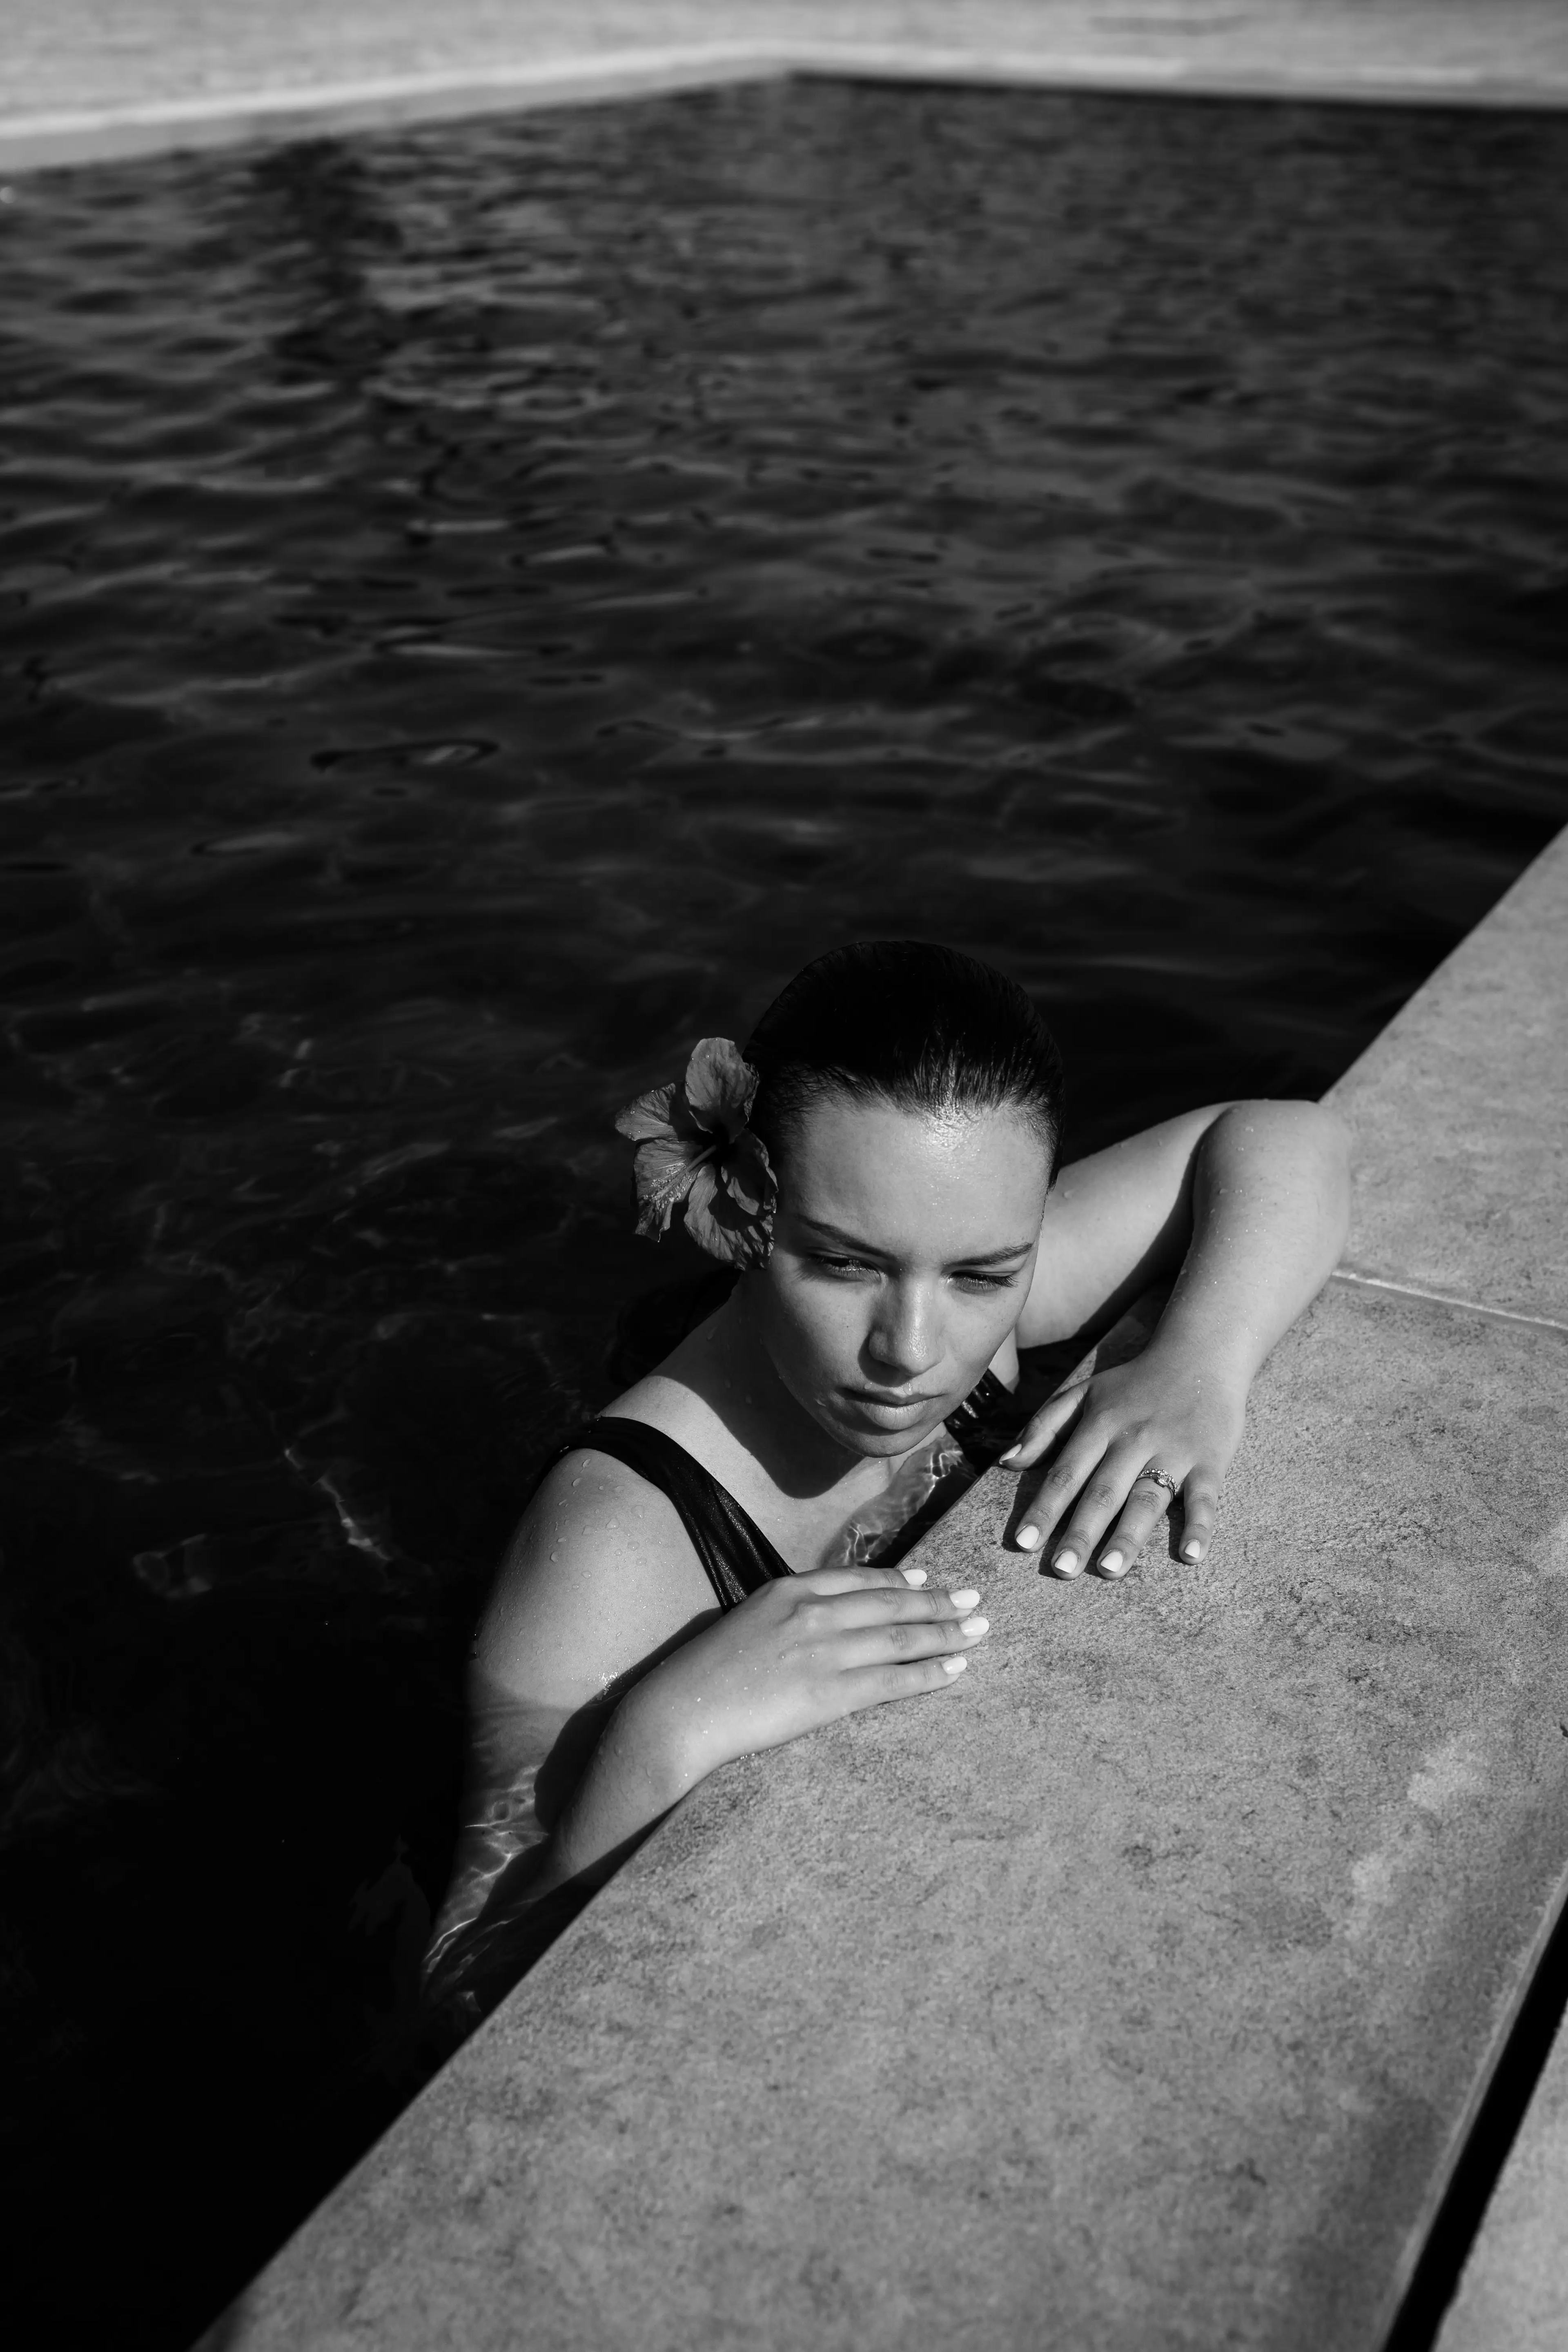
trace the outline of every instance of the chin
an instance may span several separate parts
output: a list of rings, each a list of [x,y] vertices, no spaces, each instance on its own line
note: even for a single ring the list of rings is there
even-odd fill
[[[843,1442],[864,1459],[895,1459],[910,1454],[928,1440],[937,1424],[933,1424],[914,1433],[873,1433],[858,1432],[842,1433]]]
[[[864,1458],[894,1458],[908,1454],[927,1441],[941,1425],[946,1412],[952,1409],[951,1402],[900,1427],[876,1427],[855,1417],[834,1413],[817,1416],[837,1441]]]

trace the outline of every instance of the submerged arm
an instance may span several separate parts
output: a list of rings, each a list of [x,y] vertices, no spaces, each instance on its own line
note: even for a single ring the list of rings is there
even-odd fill
[[[472,1793],[457,1872],[425,1965],[430,2000],[460,2031],[479,2021],[656,1822],[700,1780],[730,1759],[785,1742],[848,1712],[898,1698],[950,1689],[986,1628],[973,1591],[924,1593],[925,1571],[865,1567],[813,1570],[772,1581],[721,1617],[673,1506],[622,1466],[587,1453],[569,1456],[544,1483],[513,1539],[480,1630],[475,1658]]]
[[[1166,1506],[1163,1490],[1138,1475],[1150,1464],[1167,1472],[1182,1491],[1184,1558],[1200,1559],[1210,1542],[1219,1485],[1238,1445],[1249,1386],[1275,1343],[1321,1288],[1342,1249],[1348,1219],[1348,1136],[1335,1115],[1312,1103],[1247,1102],[1192,1114],[1063,1171],[1044,1220],[1039,1267],[1018,1331],[1021,1344],[1103,1329],[1139,1292],[1175,1277],[1154,1338],[1138,1359],[1064,1390],[1034,1417],[1008,1465],[1028,1469],[1062,1441],[1019,1526],[1016,1540],[1026,1549],[1062,1527],[1048,1557],[1061,1574],[1079,1572],[1115,1524],[1099,1564],[1106,1574],[1123,1573]]]
[[[617,1740],[608,1737],[620,1714],[610,1696],[573,1712],[520,1703],[479,1671],[472,1685],[470,1781],[449,1887],[426,1954],[423,1971],[431,2003],[460,2032],[476,2023],[545,1948],[682,1790],[658,1773],[658,1754],[624,1736],[634,1710],[628,1707]]]
[[[686,1559],[679,1518],[619,1465],[587,1453],[572,1456],[549,1475],[528,1507],[506,1552],[476,1638],[469,1678],[470,1736],[467,1793],[452,1876],[424,1963],[431,2002],[460,2025],[474,2023],[551,1940],[634,1841],[679,1795],[647,1789],[647,1773],[596,1753],[623,1698],[668,1647],[688,1638],[710,1613],[711,1596],[696,1561]]]

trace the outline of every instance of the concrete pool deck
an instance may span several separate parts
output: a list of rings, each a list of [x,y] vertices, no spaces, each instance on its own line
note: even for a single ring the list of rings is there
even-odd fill
[[[437,10],[425,0],[274,0],[259,10],[235,0],[58,0],[47,9],[0,0],[0,172],[268,138],[277,140],[796,72],[1037,83],[1060,88],[1415,103],[1552,107],[1568,106],[1568,15],[1548,0],[450,0]]]
[[[1568,1177],[1558,1145],[1568,1104],[1568,833],[1459,948],[1334,1090],[1362,1143],[1357,1213],[1347,1266],[1265,1369],[1209,1563],[1146,1562],[1125,1585],[1051,1583],[1005,1542],[1016,1482],[993,1472],[924,1544],[933,1575],[981,1584],[994,1633],[960,1699],[866,1716],[718,1776],[672,1817],[212,2332],[210,2352],[530,2345],[531,2352],[757,2346],[773,2352],[991,2352],[1047,2341],[1076,2352],[1224,2345],[1373,2352],[1383,2344],[1568,1884],[1568,1473],[1560,1441],[1568,1398]],[[1552,2339],[1479,2333],[1444,2352]]]

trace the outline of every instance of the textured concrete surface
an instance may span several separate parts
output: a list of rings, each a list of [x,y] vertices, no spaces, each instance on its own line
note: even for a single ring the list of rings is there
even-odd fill
[[[1331,1289],[1266,1370],[1215,1553],[1200,1570],[1147,1563],[1125,1585],[1054,1583],[999,1545],[1014,1483],[994,1473],[927,1541],[935,1572],[982,1583],[994,1632],[959,1694],[867,1716],[720,1776],[657,1837],[268,2272],[215,2343],[244,2347],[1037,2347],[1105,2352],[1231,2345],[1373,2352],[1563,1883],[1568,1856],[1568,1742],[1563,1732],[1568,1558],[1547,1533],[1568,1511],[1568,1347],[1547,1334],[1394,1297]]]
[[[1562,2352],[1568,2340],[1568,2034],[1561,2037],[1496,2190],[1449,2314],[1438,2336],[1436,2352]]]
[[[1331,1093],[1357,1132],[1357,1198],[1346,1263],[1384,1279],[1568,1325],[1568,834],[1564,832],[1437,971]]]
[[[728,74],[837,61],[847,70],[1040,77],[1058,84],[1401,99],[1444,103],[1568,104],[1568,19],[1553,0],[336,0],[331,8],[305,0],[0,0],[0,166],[7,168],[245,138],[286,136],[637,87],[668,87]]]

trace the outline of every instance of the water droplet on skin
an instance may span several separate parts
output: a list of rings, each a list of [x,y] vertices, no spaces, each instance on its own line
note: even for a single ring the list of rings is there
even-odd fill
[[[572,1486],[575,1487],[582,1483],[581,1478],[575,1477],[570,1481]]]
[[[560,1556],[559,1548],[551,1549],[550,1558],[552,1560],[558,1559]]]

